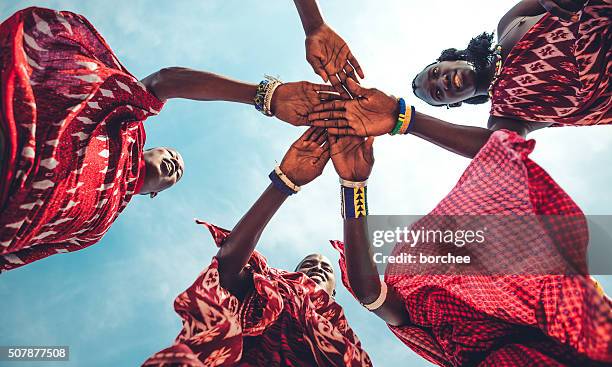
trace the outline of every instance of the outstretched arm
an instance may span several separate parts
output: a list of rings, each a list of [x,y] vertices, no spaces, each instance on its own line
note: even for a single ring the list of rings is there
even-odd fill
[[[346,78],[352,78],[357,81],[357,76],[364,79],[364,74],[357,60],[344,40],[328,25],[324,22],[316,0],[294,0],[297,9],[306,35],[306,59],[311,65],[315,73],[319,75],[325,82],[329,81],[335,88],[340,93],[346,98],[349,96],[343,87],[346,83]]]
[[[219,261],[220,284],[241,299],[251,286],[251,279],[243,269],[251,256],[265,227],[289,195],[286,190],[281,190],[277,185],[271,184],[236,225],[220,248],[216,256]],[[281,171],[295,184],[299,186],[307,184],[320,175],[329,159],[329,153],[326,140],[327,135],[324,129],[314,128],[309,128],[291,147],[286,154],[280,166]]]
[[[308,118],[311,125],[328,128],[328,134],[335,135],[377,136],[391,132],[397,124],[399,109],[396,98],[376,89],[366,89],[349,79],[347,84],[349,90],[356,98],[352,100],[326,102],[316,106]],[[491,117],[489,124],[490,129],[453,124],[422,113],[416,112],[410,124],[409,132],[448,150],[472,159],[486,143],[494,130],[505,129],[515,131],[524,136],[531,130],[546,126],[546,124],[533,125],[514,120]]]
[[[149,91],[162,100],[174,98],[180,98],[203,101],[224,101],[235,102],[253,105],[257,91],[257,85],[234,80],[223,76],[208,72],[179,67],[168,67],[151,74],[141,81]],[[307,114],[312,111],[315,105],[324,101],[338,98],[337,93],[332,86],[315,84],[303,81],[297,82],[284,83],[274,90],[271,101],[271,111],[274,116],[293,125],[305,125],[307,121]]]
[[[370,243],[366,232],[367,224],[366,216],[360,214],[357,218],[346,215],[344,222],[344,230],[345,256],[347,271],[347,276],[351,287],[357,299],[363,304],[369,304],[375,301],[381,292],[381,281],[372,257]],[[366,139],[359,137],[330,137],[330,150],[334,166],[337,172],[342,179],[355,182],[364,181],[369,177],[374,161],[373,150],[373,137]],[[389,324],[397,326],[409,323],[409,317],[401,297],[390,287],[383,305],[372,312]]]

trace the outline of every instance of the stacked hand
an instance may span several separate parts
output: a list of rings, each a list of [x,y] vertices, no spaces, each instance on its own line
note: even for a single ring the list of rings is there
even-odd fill
[[[272,111],[277,118],[296,126],[308,125],[308,114],[312,112],[315,106],[323,102],[331,101],[338,98],[338,96],[333,87],[328,85],[315,84],[305,81],[300,82],[293,82],[283,84],[276,89],[273,95],[271,103]]]
[[[329,139],[331,158],[336,171],[342,179],[350,181],[363,181],[367,180],[373,167],[374,162],[373,147],[374,137],[365,138],[354,136],[350,136],[340,137],[330,136]]]
[[[346,85],[347,79],[351,78],[357,81],[357,75],[363,79],[364,74],[358,62],[351,52],[345,41],[325,23],[323,23],[307,35],[305,43],[306,45],[306,58],[313,68],[315,73],[319,75],[325,82],[330,82],[338,92],[345,98],[349,97],[342,85]]]
[[[355,98],[351,100],[336,100],[324,102],[314,107],[314,112],[308,115],[309,125],[327,128],[330,135],[378,136],[391,132],[396,124],[399,109],[397,100],[381,91],[376,89],[364,89],[350,78],[346,81],[348,89]]]
[[[307,184],[316,178],[321,175],[325,166],[330,158],[329,144],[327,141],[328,136],[325,129],[319,128],[311,127],[296,141],[292,144],[282,160],[280,167],[284,174],[295,184],[299,186]]]

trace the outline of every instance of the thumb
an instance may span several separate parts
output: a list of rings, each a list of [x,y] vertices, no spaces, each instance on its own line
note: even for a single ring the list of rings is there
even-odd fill
[[[365,142],[365,151],[367,155],[372,156],[373,156],[373,146],[375,138],[375,137],[371,136],[373,137],[368,137]]]
[[[346,86],[349,92],[354,96],[362,96],[366,93],[366,89],[360,86],[355,80],[351,78],[347,78],[346,81]]]

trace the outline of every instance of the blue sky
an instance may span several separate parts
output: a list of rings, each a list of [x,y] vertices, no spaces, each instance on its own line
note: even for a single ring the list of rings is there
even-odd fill
[[[302,130],[258,114],[251,106],[215,102],[170,101],[159,116],[147,120],[148,147],[167,145],[177,148],[186,160],[186,174],[178,186],[152,199],[136,197],[100,243],[80,252],[55,256],[0,276],[0,345],[70,345],[71,361],[57,366],[137,366],[153,353],[171,344],[181,326],[172,306],[175,296],[191,284],[216,251],[208,233],[193,223],[194,216],[230,229],[268,184],[267,175]],[[4,19],[20,8],[34,5],[74,11],[85,15],[107,40],[125,66],[139,78],[166,66],[185,66],[219,73],[257,84],[265,72],[285,79],[318,81],[304,57],[304,36],[292,0],[246,1],[242,0],[126,1],[57,1],[12,1],[0,3],[0,18]],[[469,6],[453,1],[354,0],[334,1],[320,1],[326,20],[347,40],[366,72],[366,84],[406,98],[418,109],[453,122],[484,126],[489,106],[471,106],[448,111],[423,105],[410,93],[410,83],[415,73],[437,56],[443,47],[463,47],[474,34],[495,29],[498,20],[515,1],[470,0]],[[380,137],[375,144],[376,163],[369,188],[371,211],[376,214],[425,214],[450,190],[469,161],[413,137]],[[533,156],[589,214],[610,214],[612,206],[610,158],[612,154],[612,132],[608,127],[546,129],[533,134],[538,143]],[[334,260],[338,258],[326,241],[342,237],[336,176],[330,164],[322,177],[291,198],[277,214],[262,237],[258,249],[267,256],[273,266],[292,269],[306,253],[322,252]],[[399,342],[387,329],[384,323],[362,309],[341,286],[337,300],[344,306],[348,319],[377,366],[396,366],[398,361],[417,367],[430,365]],[[607,277],[603,284],[611,290],[612,282]]]

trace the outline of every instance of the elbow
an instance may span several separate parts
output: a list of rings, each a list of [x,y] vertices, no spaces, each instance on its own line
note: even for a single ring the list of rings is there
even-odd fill
[[[171,98],[175,98],[176,84],[177,75],[178,75],[186,68],[178,67],[165,67],[147,77],[142,81],[149,91],[155,95],[159,99],[164,101]]]

